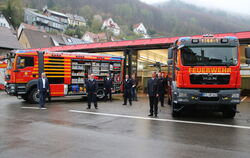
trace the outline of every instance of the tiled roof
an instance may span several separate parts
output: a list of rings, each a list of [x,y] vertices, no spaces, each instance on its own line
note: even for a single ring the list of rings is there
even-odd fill
[[[50,36],[52,36],[48,33],[39,31],[28,29],[23,29],[22,34],[25,34],[30,44],[31,48],[39,48],[50,47],[55,46],[52,41]]]
[[[0,48],[11,49],[20,49],[21,47],[20,43],[19,43],[17,38],[16,35],[14,35],[10,29],[6,27],[0,27]]]

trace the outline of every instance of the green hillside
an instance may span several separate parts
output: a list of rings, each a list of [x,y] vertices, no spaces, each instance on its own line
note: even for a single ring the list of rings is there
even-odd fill
[[[12,16],[19,15],[11,21],[17,26],[20,22],[20,7],[27,7],[41,9],[44,5],[48,5],[49,8],[58,11],[66,13],[66,12],[75,13],[85,17],[89,20],[88,23],[91,28],[93,24],[93,16],[97,14],[101,15],[103,19],[111,17],[120,25],[123,31],[123,35],[127,35],[131,34],[131,26],[142,21],[149,31],[150,36],[165,36],[188,35],[208,33],[227,32],[234,32],[246,30],[250,29],[250,18],[236,15],[232,15],[223,11],[209,10],[202,8],[176,0],[171,0],[154,6],[143,3],[138,0],[67,0],[9,0],[9,2],[15,4],[14,8],[8,10],[8,15],[13,10]],[[7,0],[0,0],[0,4],[3,2],[7,3]],[[81,30],[85,31],[88,29],[83,29]],[[100,31],[96,29],[95,32]],[[93,31],[93,28],[89,29]]]

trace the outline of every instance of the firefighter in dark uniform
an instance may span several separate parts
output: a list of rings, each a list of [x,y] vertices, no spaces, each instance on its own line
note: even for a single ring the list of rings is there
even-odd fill
[[[112,94],[113,84],[113,80],[111,79],[109,74],[107,74],[107,76],[104,80],[104,84],[105,96],[105,100],[108,100],[108,94],[109,96],[109,100],[112,101]]]
[[[164,107],[164,99],[166,84],[166,79],[164,78],[162,73],[158,73],[158,77],[159,89],[159,102],[161,103],[161,107]]]
[[[158,104],[159,90],[159,86],[158,79],[156,77],[156,73],[153,73],[152,76],[152,78],[148,80],[147,87],[148,94],[149,98],[150,108],[150,112],[149,110],[150,114],[148,116],[152,117],[153,115],[153,113],[156,118],[158,114]]]
[[[90,109],[91,107],[91,102],[93,102],[96,110],[97,108],[98,110],[97,101],[97,94],[98,86],[97,82],[94,78],[94,75],[92,74],[90,75],[88,80],[86,80],[86,86],[88,98],[88,105],[87,109]]]
[[[129,77],[129,75],[126,75],[124,82],[124,101],[123,105],[127,105],[127,100],[129,100],[129,103],[131,107],[132,105],[132,98],[131,94],[132,86],[133,85],[132,81]]]

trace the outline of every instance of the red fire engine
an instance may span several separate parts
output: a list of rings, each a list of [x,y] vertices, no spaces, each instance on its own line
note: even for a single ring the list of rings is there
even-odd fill
[[[168,101],[173,107],[172,114],[174,117],[178,116],[183,109],[187,107],[210,109],[217,111],[222,112],[224,117],[231,118],[235,116],[238,104],[240,103],[240,88],[241,84],[240,65],[240,61],[239,42],[237,38],[233,37],[216,38],[204,36],[203,38],[198,38],[184,37],[177,40],[174,44],[172,48],[169,48],[168,55]],[[250,51],[246,51],[246,57],[250,59]],[[249,65],[249,60],[247,60],[247,61]]]
[[[45,72],[49,81],[50,85],[50,96],[52,97],[77,95],[84,96],[86,95],[85,80],[90,74],[94,74],[98,82],[99,88],[97,92],[97,97],[101,100],[104,96],[103,83],[104,77],[108,74],[110,74],[114,81],[114,86],[113,93],[118,93],[121,91],[121,87],[123,74],[123,58],[121,57],[111,55],[79,53],[57,52],[40,52],[29,50],[20,50],[13,53],[9,54],[7,58],[8,64],[5,79],[7,83],[6,88],[7,94],[13,95],[33,103],[37,103],[39,100],[39,95],[37,91],[37,80],[39,76],[42,72]]]

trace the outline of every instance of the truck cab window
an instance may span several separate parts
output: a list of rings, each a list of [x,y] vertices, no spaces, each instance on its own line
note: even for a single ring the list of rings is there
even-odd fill
[[[34,58],[32,57],[23,57],[21,56],[17,58],[17,68],[22,69],[28,67],[34,66]]]

